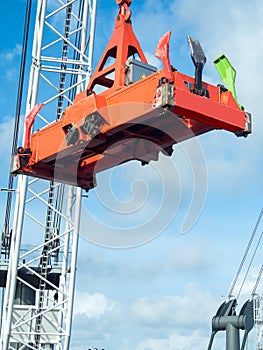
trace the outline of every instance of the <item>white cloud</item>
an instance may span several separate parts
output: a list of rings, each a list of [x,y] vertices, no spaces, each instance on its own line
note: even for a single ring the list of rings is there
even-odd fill
[[[165,338],[160,338],[160,339],[152,337],[147,339],[140,342],[136,348],[136,350],[158,350],[162,349],[171,350],[188,350],[192,348],[196,350],[202,350],[206,348],[208,343],[208,339],[205,335],[201,335],[199,331],[195,330],[192,330],[183,334],[181,334],[175,330],[169,337]],[[222,349],[225,342],[221,342]]]
[[[94,344],[95,347],[107,348],[108,344],[120,349],[155,350],[159,346],[164,346],[169,349],[185,350],[194,345],[198,350],[206,347],[210,336],[211,320],[217,309],[219,301],[213,296],[209,292],[203,293],[197,290],[195,286],[189,285],[186,287],[182,287],[182,294],[172,295],[151,295],[123,302],[115,302],[103,295],[83,295],[82,301],[79,305],[80,311],[76,311],[74,321],[75,328],[72,345],[73,349],[80,349],[82,344]],[[101,309],[94,305],[94,302],[102,305]],[[88,308],[85,304],[89,304]]]
[[[210,323],[211,309],[216,309],[217,306],[214,298],[208,291],[207,293],[199,292],[194,286],[190,285],[183,288],[182,294],[173,296],[169,295],[164,296],[156,295],[142,298],[135,302],[132,307],[133,315],[142,327],[150,327],[153,329],[158,328],[158,331],[170,329],[201,329]]]
[[[7,181],[9,173],[10,163],[12,150],[12,146],[14,129],[14,124],[15,118],[10,116],[3,116],[0,122],[0,133],[1,155],[1,166],[0,164],[1,173],[2,177]],[[20,131],[18,137],[18,146],[20,145],[21,139],[21,135],[23,131],[23,127],[21,127],[23,122],[23,116],[21,116],[21,120]]]
[[[75,328],[72,345],[72,349],[81,349],[84,343],[87,347],[92,343],[95,347],[106,348],[110,345],[111,347],[128,350],[132,349],[141,350],[156,350],[160,348],[182,350],[186,350],[193,347],[198,350],[206,348],[211,334],[211,321],[219,306],[224,301],[212,295],[210,292],[202,292],[193,285],[190,284],[185,287],[182,286],[181,294],[169,295],[150,295],[131,300],[129,297],[125,302],[113,301],[106,296],[98,293],[92,295],[82,294],[82,300],[79,306],[81,312],[75,312],[74,324]],[[225,345],[225,332],[221,332],[216,336],[214,349],[219,350]],[[98,308],[98,304],[101,304],[101,308]],[[239,311],[242,305],[240,305],[237,311]]]
[[[190,273],[196,271],[202,271],[204,274],[207,269],[211,268],[211,261],[210,263],[211,256],[211,252],[207,252],[206,247],[201,246],[192,244],[187,240],[188,247],[185,251],[181,249],[174,254],[170,253],[169,258],[169,264],[172,270],[180,271],[186,273]]]
[[[93,317],[97,318],[112,310],[115,304],[113,300],[106,298],[103,294],[99,293],[90,294],[86,292],[82,291],[77,291],[75,299],[74,310],[74,315],[82,314],[89,318],[93,318]]]
[[[14,118],[10,117],[5,117],[0,124],[0,134],[1,146],[2,162],[4,161],[6,166],[7,159],[9,161],[11,153],[11,148],[13,136],[14,120]]]
[[[19,64],[16,63],[19,62],[19,58],[21,54],[22,50],[22,46],[20,44],[16,44],[13,48],[8,50],[4,50],[0,52],[0,63],[2,78],[5,79],[5,83],[9,83],[14,82],[17,84],[18,76],[18,72]],[[5,88],[6,90],[6,84],[5,86],[4,84]],[[14,90],[10,93],[12,94]]]
[[[5,60],[5,64],[7,60],[8,61],[10,62],[17,58],[17,56],[19,56],[21,55],[22,47],[20,44],[16,44],[14,48],[0,52],[0,56],[1,60]]]

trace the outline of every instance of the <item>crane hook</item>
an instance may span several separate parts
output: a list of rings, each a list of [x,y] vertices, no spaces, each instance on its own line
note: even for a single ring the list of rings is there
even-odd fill
[[[128,21],[131,17],[132,12],[129,8],[132,2],[132,0],[116,0],[116,4],[119,5],[119,15],[123,15],[125,19],[125,21]]]
[[[116,0],[116,4],[121,6],[122,5],[126,3],[129,7],[130,6],[132,2],[132,0]]]

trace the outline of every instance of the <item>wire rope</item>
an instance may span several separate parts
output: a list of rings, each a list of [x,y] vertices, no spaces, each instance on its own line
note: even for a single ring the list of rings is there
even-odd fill
[[[247,258],[248,254],[255,237],[257,231],[261,221],[263,214],[263,208],[262,208],[259,215],[255,226],[252,233],[248,244],[244,254],[241,262],[234,279],[229,291],[228,297],[230,298],[233,296],[233,292],[238,280],[241,273],[241,271]],[[243,280],[242,287],[244,283],[244,281]],[[252,265],[252,262],[251,263]]]
[[[246,280],[249,272],[251,268],[253,262],[258,249],[262,239],[263,235],[263,231],[262,231],[258,240],[256,247],[252,256],[249,264],[244,277],[240,288],[238,293],[237,297],[238,299],[240,295]]]
[[[11,155],[15,154],[16,152],[18,142],[20,119],[21,110],[22,102],[22,98],[24,85],[24,81],[26,65],[27,51],[30,23],[32,4],[32,0],[27,0],[24,21],[24,27],[22,43],[22,51],[20,63],[19,79],[17,92],[16,103],[15,115],[13,135],[12,144]],[[10,226],[10,220],[13,189],[13,176],[10,172],[9,176],[5,215],[3,237],[2,235],[2,240],[7,238],[6,235],[11,235]],[[8,242],[4,243],[8,245],[4,251],[5,256],[4,257],[6,260],[9,256],[9,250],[10,248]],[[1,305],[3,305],[4,289],[1,296]],[[2,311],[1,309],[0,327],[2,323]]]
[[[24,81],[26,65],[27,53],[28,39],[29,33],[31,12],[32,4],[32,0],[27,0],[25,15],[24,24],[24,32],[22,44],[22,52],[20,64],[20,69],[18,85],[16,104],[15,116],[13,136],[12,145],[12,155],[16,153],[17,146],[18,142],[19,130],[21,110],[22,100],[24,85]],[[4,227],[5,232],[9,232],[12,198],[13,190],[12,192],[13,184],[13,176],[10,172],[9,176],[7,196],[5,216]]]
[[[255,284],[252,292],[252,295],[253,297],[256,293],[256,291],[261,280],[263,272],[263,265],[262,265],[260,270]]]

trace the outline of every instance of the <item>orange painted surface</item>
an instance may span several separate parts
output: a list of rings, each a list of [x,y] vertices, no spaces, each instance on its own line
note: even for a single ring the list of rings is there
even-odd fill
[[[87,90],[76,96],[74,103],[65,110],[62,119],[36,132],[32,135],[29,149],[18,155],[16,160],[22,158],[21,166],[13,170],[14,174],[23,173],[47,179],[51,179],[79,186],[88,189],[96,185],[95,180],[96,173],[133,159],[139,160],[143,163],[158,159],[158,155],[161,149],[165,150],[174,144],[214,129],[224,129],[234,133],[246,133],[248,115],[240,109],[230,92],[221,92],[219,87],[204,82],[203,87],[209,91],[209,98],[195,94],[190,91],[196,80],[177,71],[171,71],[167,68],[145,77],[129,85],[125,85],[127,68],[126,63],[128,58],[136,53],[142,63],[148,63],[135,36],[131,26],[129,4],[132,2],[120,1],[120,8],[116,21],[113,34],[95,70]],[[155,104],[157,100],[163,93],[162,87],[172,91],[172,102],[165,106],[156,108]],[[95,94],[93,90],[97,86],[105,88],[103,92]],[[160,81],[168,74],[171,75],[167,81],[160,85]],[[163,60],[167,66],[168,58]]]

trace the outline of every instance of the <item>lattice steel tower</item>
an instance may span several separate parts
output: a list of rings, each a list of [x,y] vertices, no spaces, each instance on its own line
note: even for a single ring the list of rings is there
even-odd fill
[[[81,199],[81,190],[52,182],[29,178],[20,174],[12,187],[7,190],[8,194],[7,216],[3,230],[1,244],[0,285],[2,289],[1,350],[20,349],[68,349],[71,332],[75,279]],[[38,0],[35,17],[35,26],[32,49],[32,60],[28,82],[25,116],[38,104],[43,102],[43,107],[38,114],[34,126],[38,129],[60,118],[64,109],[72,103],[75,95],[86,87],[91,71],[97,0]],[[14,200],[11,199],[14,192]],[[10,218],[14,218],[12,224]]]
[[[263,350],[263,296],[256,295],[254,298],[254,317],[255,323],[254,328],[255,326],[254,333],[254,350]]]

